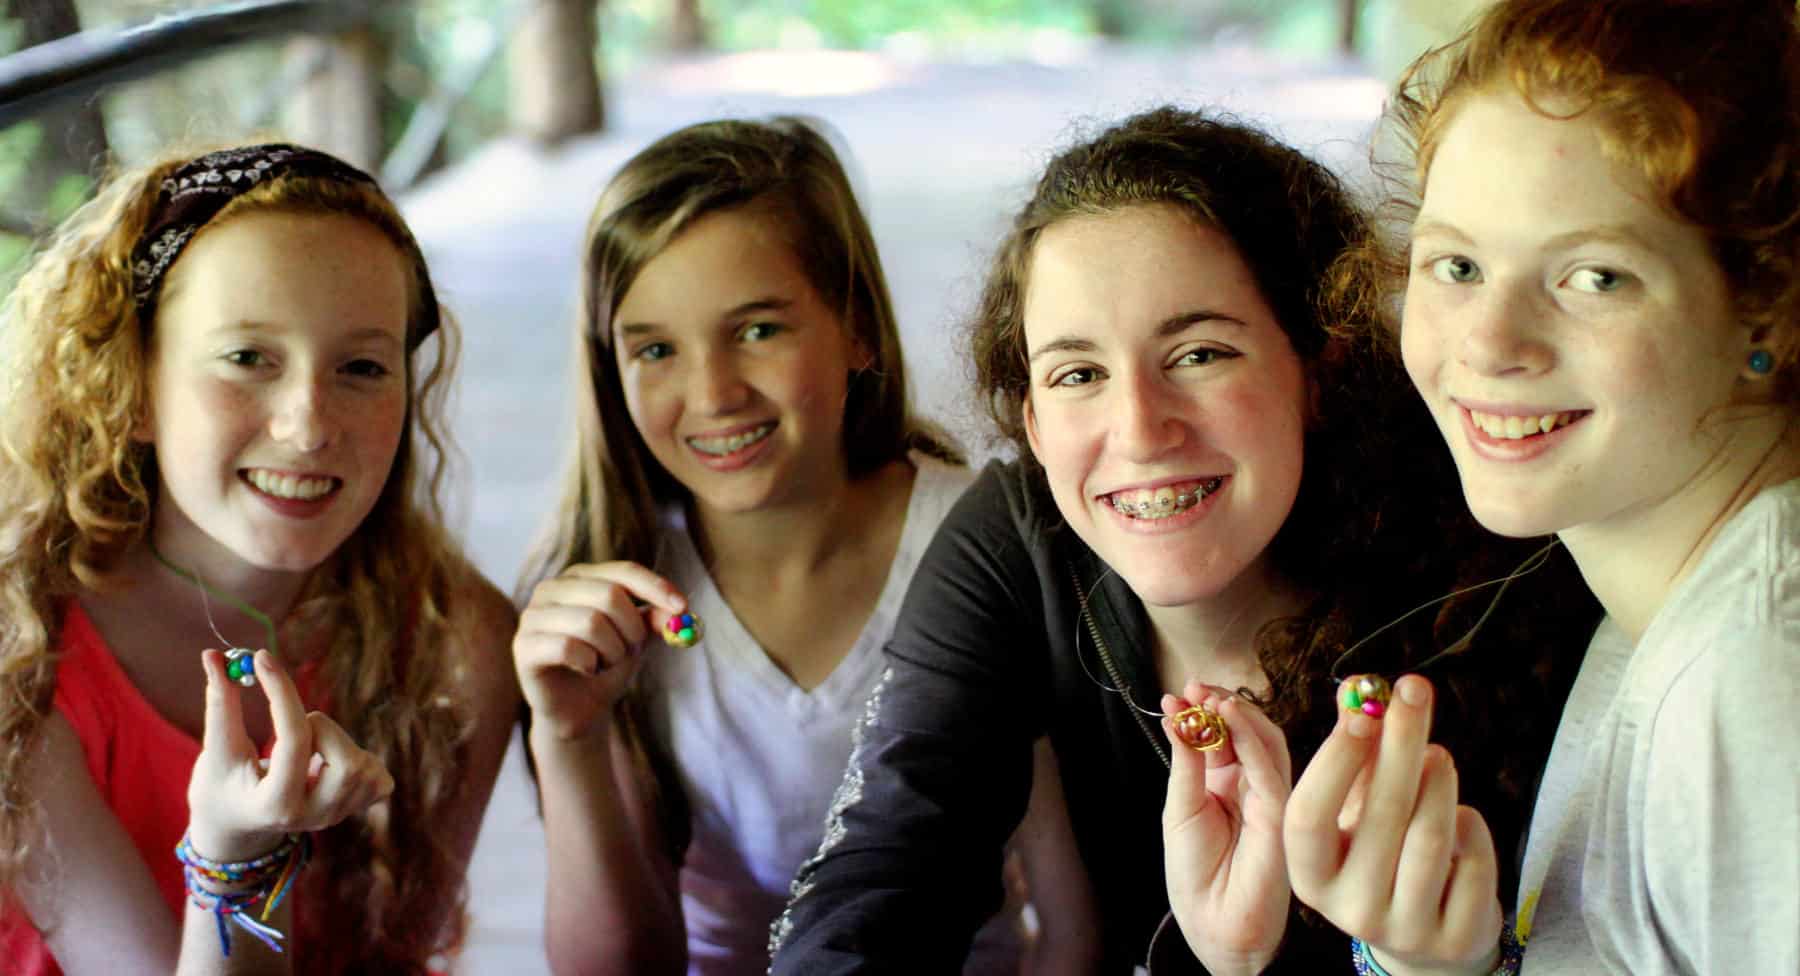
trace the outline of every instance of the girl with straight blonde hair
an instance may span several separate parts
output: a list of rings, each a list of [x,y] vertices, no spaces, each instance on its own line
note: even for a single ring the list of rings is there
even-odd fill
[[[925,544],[970,479],[951,445],[909,413],[897,329],[872,237],[834,150],[808,122],[782,119],[708,122],[674,132],[631,159],[601,195],[587,233],[583,312],[576,335],[577,433],[561,506],[524,581],[529,594],[513,649],[532,715],[530,738],[549,840],[548,944],[553,968],[562,973],[762,973],[768,966],[767,933],[802,859],[816,848],[851,747],[851,730],[883,668],[882,650]],[[974,972],[1017,971],[1017,939],[1004,916],[994,918],[965,964]],[[1056,924],[1071,915],[1045,900],[1039,960],[1080,966],[1082,928]],[[1078,891],[1052,869],[1057,806],[1045,799],[1045,842],[1024,844],[1035,891]],[[687,649],[659,646],[672,620],[675,632]]]

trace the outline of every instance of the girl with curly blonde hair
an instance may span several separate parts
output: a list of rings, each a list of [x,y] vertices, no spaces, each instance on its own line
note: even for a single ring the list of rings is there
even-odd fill
[[[118,175],[38,253],[8,301],[0,363],[0,888],[0,954],[12,974],[139,972],[428,972],[463,932],[463,873],[519,700],[504,650],[514,619],[507,600],[469,566],[441,525],[441,397],[455,360],[455,328],[442,316],[416,243],[392,204],[368,176],[323,153],[267,144],[165,159]]]

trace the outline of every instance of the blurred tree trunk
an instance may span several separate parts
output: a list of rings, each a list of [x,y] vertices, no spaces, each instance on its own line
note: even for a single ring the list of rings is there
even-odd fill
[[[1359,0],[1340,0],[1340,51],[1346,55],[1355,54],[1357,23],[1360,6]]]
[[[699,7],[699,0],[674,0],[670,40],[672,50],[692,52],[705,49],[709,43],[706,25]]]
[[[43,209],[59,179],[73,172],[96,177],[104,164],[109,147],[103,118],[96,99],[78,103],[66,102],[47,109],[36,117],[44,135],[27,169],[24,185],[18,188],[18,197],[32,202],[28,221],[41,222],[48,216]],[[80,29],[79,15],[72,0],[5,0],[5,14],[23,23],[22,46],[32,46],[77,33]]]
[[[371,172],[379,169],[384,149],[384,77],[390,51],[380,33],[372,25],[366,25],[332,36],[302,36],[286,43],[284,55],[289,67],[303,78],[284,106],[285,132],[293,141],[331,153]]]
[[[1100,36],[1114,39],[1124,37],[1130,27],[1132,0],[1091,0],[1091,9],[1094,29]]]
[[[513,130],[543,143],[555,144],[576,135],[602,130],[605,121],[598,50],[597,4],[592,0],[540,0],[510,42],[508,51],[509,111]]]

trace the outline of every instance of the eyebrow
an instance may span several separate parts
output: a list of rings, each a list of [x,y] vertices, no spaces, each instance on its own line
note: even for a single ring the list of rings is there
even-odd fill
[[[1435,235],[1452,238],[1465,242],[1470,242],[1468,236],[1455,227],[1441,220],[1425,217],[1415,221],[1408,236],[1414,238],[1430,235]]]
[[[1662,252],[1635,228],[1627,224],[1606,224],[1579,228],[1555,235],[1543,242],[1539,249],[1546,251],[1564,250],[1588,243],[1604,243],[1621,245],[1656,253]],[[1441,220],[1427,217],[1416,221],[1410,235],[1415,238],[1430,235],[1445,237],[1464,243],[1474,243],[1470,237],[1454,226]]]
[[[793,300],[771,296],[767,296],[742,303],[728,310],[720,317],[720,321],[730,321],[743,318],[760,312],[781,311],[788,309],[794,304]],[[653,332],[662,327],[659,323],[632,322],[620,325],[617,330],[621,336],[637,336]]]
[[[1233,316],[1210,309],[1200,309],[1176,315],[1164,320],[1158,325],[1153,334],[1155,338],[1166,338],[1180,333],[1194,326],[1209,322],[1221,322],[1240,327],[1247,325],[1244,321]],[[1064,335],[1048,341],[1029,354],[1028,362],[1033,362],[1045,355],[1056,352],[1092,352],[1098,348],[1097,344],[1088,339],[1072,335]]]
[[[401,336],[378,326],[368,326],[352,331],[344,337],[345,344],[350,344],[373,340],[396,346],[402,345],[403,341]],[[282,327],[273,323],[254,319],[240,319],[218,327],[217,332],[277,333],[283,331]]]

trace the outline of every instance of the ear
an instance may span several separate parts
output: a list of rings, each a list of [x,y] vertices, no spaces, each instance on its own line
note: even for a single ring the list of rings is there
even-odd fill
[[[852,333],[850,350],[852,363],[851,369],[853,373],[866,371],[875,367],[877,360],[875,353],[871,350],[863,339]]]
[[[154,444],[154,429],[152,409],[147,396],[134,413],[134,417],[129,437],[134,442],[144,444]]]
[[[1760,386],[1773,377],[1773,372],[1758,372],[1749,365],[1751,358],[1760,353],[1772,358],[1772,362],[1777,366],[1787,359],[1786,355],[1795,338],[1795,329],[1777,329],[1764,325],[1746,329],[1747,340],[1742,353],[1743,363],[1740,367],[1740,380]]]
[[[1021,403],[1022,418],[1028,444],[1034,457],[1042,464],[1042,453],[1035,419],[1035,415],[1029,393],[1028,392]]]

